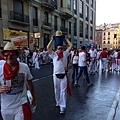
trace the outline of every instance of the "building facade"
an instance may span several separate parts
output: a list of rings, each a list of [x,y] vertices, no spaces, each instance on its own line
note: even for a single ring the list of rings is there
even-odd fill
[[[120,27],[120,23],[115,23],[117,24],[111,24],[106,26],[102,25],[104,26],[97,26],[96,29],[96,36],[95,40],[99,46],[99,43],[101,47],[99,48],[104,49],[102,48],[113,49],[120,48],[120,31],[119,33],[120,30],[119,25]]]
[[[51,35],[55,34],[56,29],[57,30],[61,30],[70,40],[76,48],[80,48],[81,45],[84,45],[91,41],[94,41],[95,37],[95,32],[96,10],[96,1],[94,0],[8,0],[0,0],[0,35],[1,33],[0,40],[0,47],[4,46],[6,42],[10,40],[14,42],[16,46],[21,47],[28,47],[31,49],[46,47],[50,39]]]

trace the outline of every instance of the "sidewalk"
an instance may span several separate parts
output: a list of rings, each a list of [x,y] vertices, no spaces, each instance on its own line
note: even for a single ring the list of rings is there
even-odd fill
[[[108,116],[107,120],[120,120],[120,88],[119,86],[118,92],[117,92],[114,100],[111,108]]]
[[[120,120],[120,86],[117,94],[116,102],[117,100],[115,111],[114,115],[115,115],[113,120]]]

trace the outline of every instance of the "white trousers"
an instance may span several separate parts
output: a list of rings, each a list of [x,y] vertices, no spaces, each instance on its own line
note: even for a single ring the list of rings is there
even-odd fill
[[[101,58],[101,62],[102,68],[105,72],[107,65],[107,58]]]
[[[3,120],[24,120],[24,114],[23,116],[22,106],[18,107],[14,109],[5,109],[5,110],[1,108],[1,113]]]
[[[62,79],[57,78],[56,75],[53,75],[54,87],[55,97],[56,103],[58,103],[60,107],[60,109],[64,107],[65,109],[66,107],[67,93],[67,80],[66,76]]]
[[[90,70],[89,68],[90,72],[93,72],[94,74],[96,66],[96,62],[95,58],[92,58],[90,64]]]

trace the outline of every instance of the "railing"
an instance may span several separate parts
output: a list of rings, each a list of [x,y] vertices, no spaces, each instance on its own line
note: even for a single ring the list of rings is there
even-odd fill
[[[27,15],[22,14],[12,11],[10,11],[10,20],[16,20],[22,22],[29,23],[29,16]]]
[[[50,26],[51,28],[51,23],[47,22],[48,21],[43,21],[43,25]]]
[[[53,7],[57,9],[57,3],[55,2],[52,1],[54,0],[42,0],[42,2],[52,5]]]

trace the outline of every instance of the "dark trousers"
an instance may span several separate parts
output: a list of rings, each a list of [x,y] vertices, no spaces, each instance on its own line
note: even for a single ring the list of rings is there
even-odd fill
[[[78,73],[78,64],[72,64],[72,69],[73,71],[72,76],[72,80],[75,80]]]
[[[77,83],[80,77],[81,77],[82,73],[84,73],[86,80],[88,84],[90,83],[89,79],[87,66],[82,66],[84,67],[79,66],[79,72],[76,79]]]

